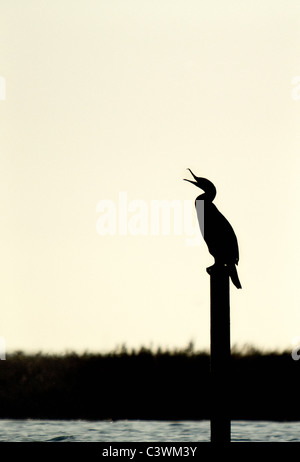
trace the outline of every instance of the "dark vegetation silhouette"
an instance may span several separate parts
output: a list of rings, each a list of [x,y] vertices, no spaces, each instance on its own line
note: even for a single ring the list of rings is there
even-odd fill
[[[195,352],[191,343],[186,349],[173,351],[151,350],[143,347],[138,351],[128,350],[124,347],[114,352],[103,354],[83,354],[47,355],[39,354],[31,355],[20,352],[8,354],[6,361],[1,361],[0,388],[0,418],[65,419],[114,419],[199,420],[210,418],[210,388],[209,383],[210,357],[208,352]],[[300,361],[293,361],[290,352],[261,352],[252,347],[239,351],[232,348],[230,369],[233,383],[230,393],[231,419],[253,420],[300,420],[300,407],[298,397],[296,392],[300,377]]]
[[[241,288],[241,284],[238,276],[236,267],[239,261],[239,251],[237,238],[233,229],[228,221],[219,211],[213,202],[217,192],[213,183],[208,179],[195,176],[192,171],[188,169],[192,175],[195,181],[184,179],[195,185],[205,192],[196,198],[195,203],[200,229],[202,235],[208,247],[209,251],[215,259],[215,265],[227,266],[231,280],[237,288]]]

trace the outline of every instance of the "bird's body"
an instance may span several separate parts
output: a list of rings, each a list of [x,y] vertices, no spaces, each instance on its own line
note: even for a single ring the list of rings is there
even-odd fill
[[[239,260],[239,253],[237,239],[232,227],[228,221],[220,212],[214,204],[209,202],[204,201],[204,218],[203,237],[208,247],[210,253],[214,256],[215,260],[221,263],[232,263],[237,264]],[[197,210],[197,203],[196,208]]]
[[[228,221],[212,202],[216,194],[216,188],[208,179],[197,177],[191,172],[196,181],[187,180],[204,190],[204,194],[199,195],[195,202],[196,209],[201,232],[211,254],[215,259],[215,265],[227,265],[232,282],[237,288],[241,287],[236,268],[239,261],[239,251],[237,238],[233,229]]]

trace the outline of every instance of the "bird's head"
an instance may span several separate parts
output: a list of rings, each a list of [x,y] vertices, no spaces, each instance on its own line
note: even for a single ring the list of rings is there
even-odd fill
[[[203,198],[206,198],[212,201],[215,198],[216,194],[216,189],[213,183],[209,180],[205,178],[195,176],[192,171],[188,168],[187,170],[189,170],[195,180],[195,181],[184,179],[184,181],[187,181],[193,184],[198,187],[204,191]]]

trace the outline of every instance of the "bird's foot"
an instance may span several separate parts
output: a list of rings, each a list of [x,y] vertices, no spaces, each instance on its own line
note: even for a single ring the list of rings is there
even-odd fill
[[[212,271],[215,266],[215,264],[207,268],[206,269],[207,273],[210,274],[211,274]]]
[[[225,265],[224,264],[219,262],[215,262],[213,265],[207,268],[206,269],[207,273],[211,275],[214,270],[217,270],[223,268]]]

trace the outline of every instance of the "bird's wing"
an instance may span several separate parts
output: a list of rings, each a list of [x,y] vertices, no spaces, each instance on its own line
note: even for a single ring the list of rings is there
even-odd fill
[[[209,208],[206,208],[204,218],[204,238],[208,246],[210,252],[215,258],[218,257],[222,258],[226,261],[231,261],[238,265],[239,257],[239,252],[237,238],[231,224],[217,208],[214,204],[211,204]]]

